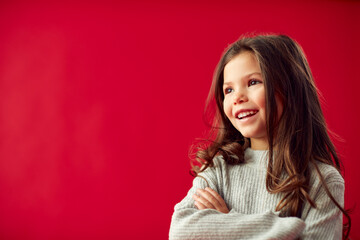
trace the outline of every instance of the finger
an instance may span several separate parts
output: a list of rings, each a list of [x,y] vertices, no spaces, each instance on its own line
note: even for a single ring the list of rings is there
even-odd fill
[[[223,198],[214,190],[208,187],[206,187],[205,190],[206,191],[210,193],[216,200],[220,206],[226,206],[226,204]]]
[[[223,213],[229,213],[229,210],[225,201],[217,192],[210,188],[206,188],[205,190],[211,194],[219,203],[219,205],[215,205],[216,209],[217,210]]]
[[[201,198],[202,197],[208,201],[209,202],[216,208],[221,206],[221,205],[217,199],[213,196],[213,194],[208,191],[202,189],[198,189],[198,193],[201,194]]]
[[[194,203],[196,207],[200,210],[207,209],[206,206],[205,206],[199,202],[195,201]]]
[[[206,208],[215,209],[215,208],[212,203],[208,201],[208,200],[201,196],[199,196],[195,194],[193,195],[193,199],[199,203],[200,203]]]
[[[199,196],[200,197],[196,200],[198,201],[205,205],[205,206],[209,208],[216,209],[219,207],[219,204],[213,196],[208,192],[203,189],[199,189],[196,191]]]

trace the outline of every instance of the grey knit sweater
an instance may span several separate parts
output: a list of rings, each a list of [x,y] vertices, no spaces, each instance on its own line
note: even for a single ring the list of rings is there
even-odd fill
[[[214,167],[208,168],[201,174],[207,181],[197,176],[193,182],[193,186],[183,200],[176,205],[172,218],[169,235],[169,239],[270,239],[323,239],[341,239],[342,233],[342,213],[329,198],[320,182],[315,169],[311,169],[310,188],[310,195],[317,205],[317,208],[313,208],[306,202],[303,207],[301,218],[293,217],[280,217],[279,212],[275,212],[275,208],[281,199],[283,195],[279,194],[270,194],[266,189],[265,181],[267,165],[267,151],[253,150],[248,147],[245,151],[245,163],[234,165],[227,165],[221,156],[214,158]],[[212,209],[198,210],[194,205],[193,195],[198,188],[204,188],[208,186],[218,192],[226,202],[230,212],[225,214]],[[319,168],[334,198],[343,206],[344,200],[344,180],[335,168],[326,164],[318,163]]]

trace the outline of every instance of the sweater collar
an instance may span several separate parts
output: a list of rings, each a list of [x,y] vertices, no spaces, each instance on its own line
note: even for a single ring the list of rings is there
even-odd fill
[[[249,147],[245,149],[244,154],[244,159],[246,163],[254,162],[257,163],[266,163],[268,158],[268,150],[254,150]]]

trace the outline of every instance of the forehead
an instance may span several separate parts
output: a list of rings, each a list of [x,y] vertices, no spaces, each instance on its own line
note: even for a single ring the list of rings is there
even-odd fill
[[[224,82],[230,81],[234,81],[255,73],[260,73],[261,75],[261,70],[258,62],[255,56],[252,52],[247,51],[239,54],[235,56],[225,65],[224,70]]]

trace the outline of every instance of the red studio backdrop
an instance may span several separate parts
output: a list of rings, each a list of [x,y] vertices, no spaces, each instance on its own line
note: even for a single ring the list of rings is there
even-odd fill
[[[195,138],[204,136],[205,126],[202,119],[203,109],[214,69],[224,48],[242,34],[250,32],[287,33],[301,44],[307,56],[318,86],[324,98],[323,109],[329,128],[345,140],[335,142],[345,166],[346,193],[345,198],[347,208],[354,207],[351,238],[360,239],[360,210],[355,206],[360,197],[359,184],[360,159],[358,154],[360,130],[359,102],[360,1],[259,1],[250,3],[237,1],[144,1],[37,2],[1,1],[0,9],[0,239],[25,240],[70,239],[167,239],[174,205],[182,199],[192,184],[188,151]]]

